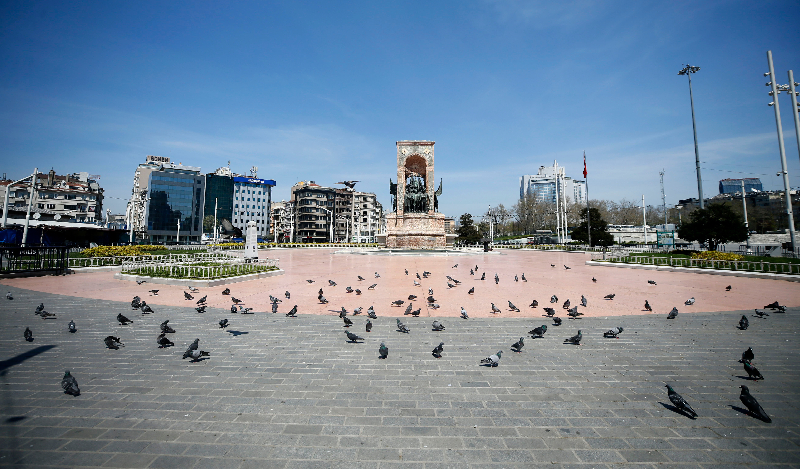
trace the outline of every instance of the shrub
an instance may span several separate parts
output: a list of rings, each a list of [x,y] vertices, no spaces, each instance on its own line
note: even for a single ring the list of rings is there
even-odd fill
[[[692,254],[691,258],[694,259],[714,260],[731,261],[739,261],[744,260],[744,256],[737,254],[731,253],[727,253],[715,251],[707,251],[703,252],[697,253]]]
[[[130,245],[126,246],[98,246],[86,249],[81,252],[87,257],[107,257],[130,256],[139,256],[148,255],[153,251],[165,250],[164,246],[146,245]]]

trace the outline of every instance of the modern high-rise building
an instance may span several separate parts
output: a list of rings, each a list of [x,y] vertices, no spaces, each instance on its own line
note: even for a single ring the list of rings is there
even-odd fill
[[[556,201],[556,194],[561,195],[565,195],[570,203],[586,204],[586,182],[582,180],[578,180],[565,176],[565,167],[559,166],[555,160],[553,166],[540,166],[537,175],[523,175],[520,179],[520,200],[527,195],[533,195],[537,201],[555,203]]]
[[[313,242],[318,243],[327,242],[331,239],[330,232],[330,223],[334,208],[334,202],[336,195],[336,189],[319,185],[312,181],[300,181],[291,188],[290,202],[294,207],[295,226],[294,235],[295,239],[291,242]]]
[[[233,174],[233,214],[232,225],[246,233],[247,224],[250,220],[256,223],[258,237],[266,241],[269,237],[270,230],[271,188],[277,184],[274,180],[243,176]]]
[[[744,181],[745,192],[749,193],[752,192],[760,192],[764,190],[760,178],[746,178],[742,179],[724,179],[719,181],[719,194],[741,193],[742,189],[742,181]]]
[[[233,218],[234,194],[234,185],[233,176],[229,167],[225,166],[218,169],[213,173],[209,173],[205,175],[206,187],[204,209],[205,216],[215,216],[215,206],[216,208],[217,227],[225,220],[232,222]]]
[[[201,168],[171,163],[168,157],[148,155],[145,163],[140,164],[136,169],[131,200],[128,205],[127,216],[132,222],[133,229],[138,239],[153,243],[174,242],[178,240],[182,242],[197,242],[201,240],[205,184],[205,177],[199,173]]]

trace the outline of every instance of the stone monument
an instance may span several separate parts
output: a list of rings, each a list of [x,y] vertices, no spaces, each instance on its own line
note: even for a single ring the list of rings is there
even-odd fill
[[[255,221],[248,221],[246,225],[246,238],[245,245],[244,258],[249,259],[258,258],[257,228]]]
[[[386,248],[425,249],[446,248],[447,238],[444,227],[445,216],[438,212],[438,197],[442,192],[441,180],[438,190],[434,190],[434,141],[429,141],[397,141],[397,183],[390,181],[390,191],[392,198],[392,212],[387,215]]]

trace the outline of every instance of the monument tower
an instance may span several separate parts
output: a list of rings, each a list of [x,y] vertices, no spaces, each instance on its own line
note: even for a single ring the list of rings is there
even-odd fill
[[[447,242],[444,226],[445,215],[438,213],[438,197],[442,192],[441,180],[438,189],[434,191],[434,141],[429,141],[397,141],[397,183],[390,181],[390,192],[392,196],[392,212],[387,215],[386,248],[421,249],[446,248]]]

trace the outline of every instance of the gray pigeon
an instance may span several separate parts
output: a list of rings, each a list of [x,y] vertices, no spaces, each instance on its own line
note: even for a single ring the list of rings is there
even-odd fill
[[[604,297],[606,299],[613,300],[615,296],[615,294],[611,293],[613,294],[609,294]]]
[[[175,330],[168,325],[169,321],[170,320],[166,320],[160,325],[160,329],[162,333],[175,333]]]
[[[354,290],[351,288],[353,287],[347,286],[345,290],[347,294],[348,293],[352,293]]]
[[[362,281],[365,280],[362,276],[358,275],[357,277],[358,281]]]
[[[739,329],[742,330],[746,330],[749,326],[749,321],[746,316],[743,315],[739,322]]]
[[[473,286],[468,292],[468,294],[474,294],[475,289]]]
[[[485,272],[483,272],[480,280],[483,280],[481,281],[485,280],[485,274],[486,276]]]
[[[562,319],[558,317],[553,317],[554,325],[556,326],[560,326],[562,322]]]
[[[543,308],[543,309],[548,317],[552,317],[555,316],[555,309],[548,307]]]
[[[496,272],[495,276],[495,280],[496,284],[499,284],[499,277]]]
[[[210,356],[210,353],[208,352],[203,351],[199,350],[191,350],[193,351],[189,352],[189,357],[193,359],[191,360],[194,362],[199,361],[202,357],[206,356]]]
[[[586,307],[588,306],[588,302],[584,295],[581,295],[581,306]]]
[[[468,319],[469,317],[466,310],[462,307],[461,308],[460,315],[462,319]]]
[[[335,286],[337,285],[336,282],[335,282],[331,280],[328,281],[330,286]]]
[[[444,325],[439,322],[438,320],[434,320],[432,324],[432,330],[435,331],[442,331],[445,329]]]
[[[344,326],[342,327],[349,327],[353,325],[353,322],[346,316],[342,318],[344,323]]]
[[[432,354],[436,359],[441,358],[443,350],[443,346],[444,344],[445,343],[441,342],[440,343],[437,347],[433,349]]]
[[[548,330],[546,325],[542,325],[542,326],[537,327],[530,331],[529,332],[534,338],[539,337],[543,337],[544,333]]]
[[[219,323],[220,328],[224,328],[223,329],[227,327],[229,322],[227,318],[220,320]]]
[[[230,312],[237,315],[238,311],[237,305],[231,305]],[[277,303],[272,303],[273,307],[273,309],[277,308]]]
[[[509,308],[513,311],[517,312],[521,312],[520,311],[509,299],[508,304]]]
[[[105,345],[110,349],[118,350],[119,349],[119,345],[125,345],[121,343],[120,338],[112,336],[107,336],[104,340]]]
[[[138,296],[134,296],[134,297],[131,302],[131,307],[134,309],[139,309],[141,304],[141,298]]]
[[[428,306],[433,309],[436,309],[441,308],[439,307],[441,306],[436,303],[430,303]]]
[[[617,336],[625,329],[621,326],[610,329],[604,333],[604,338],[615,338],[619,337]]]
[[[296,315],[298,307],[297,305],[294,305],[290,311],[286,313],[286,316],[289,317],[296,317]]]
[[[685,305],[693,305],[695,303],[695,299],[696,298],[692,297],[691,298],[685,301]]]
[[[120,314],[117,315],[117,319],[118,321],[121,325],[125,325],[134,322],[132,321],[120,313]]]
[[[370,306],[367,312],[368,317],[373,319],[377,319],[377,316],[373,308],[373,306]]]
[[[413,308],[413,303],[409,302],[409,303],[404,313],[404,315],[408,315],[412,313],[411,312]]]
[[[668,389],[668,396],[670,400],[676,408],[682,412],[690,415],[692,419],[697,418],[697,414],[693,409],[683,398],[683,397],[676,392],[674,390],[670,385],[665,385]]]
[[[285,291],[285,297],[286,299],[290,299],[290,293],[287,289],[287,291]]]
[[[403,300],[397,300],[390,303],[394,306],[400,306],[406,302]]]
[[[748,361],[752,361],[754,358],[754,353],[751,347],[749,347],[746,351],[742,353],[742,357],[740,361],[741,362]]]
[[[363,307],[358,306],[360,307],[355,308],[353,312],[353,315],[358,315],[362,312],[363,308]]]
[[[580,329],[577,334],[565,340],[564,343],[568,343],[576,345],[580,345],[580,343],[582,339],[582,334]]]
[[[558,301],[558,297],[556,295],[552,295],[550,301],[551,304],[559,302]]]
[[[652,308],[647,299],[645,302],[644,309],[649,312],[652,312]]]
[[[743,385],[742,384],[741,389],[740,400],[748,409],[755,417],[768,423],[772,422],[770,417],[766,413],[754,397],[750,394],[747,386]]]
[[[657,285],[656,281],[652,280],[647,280],[647,283],[653,285]]]
[[[222,295],[230,295],[230,293],[231,293],[229,288],[225,288],[222,292]],[[309,283],[313,282],[313,280],[309,282]]]
[[[520,281],[519,280],[517,275],[515,273],[514,280],[516,282]]]
[[[7,300],[13,300],[13,296],[11,292],[8,292],[6,295]]]
[[[583,315],[583,313],[578,312],[578,307],[576,304],[576,306],[568,310],[568,316],[574,319],[577,319],[578,317]]]
[[[397,320],[396,318],[397,324],[397,328],[399,332],[405,333],[409,333],[411,331],[410,330],[406,325],[401,322],[399,318]]]
[[[521,278],[524,281],[522,282],[527,282],[527,280],[524,273],[522,273]]]
[[[753,366],[749,360],[743,361],[745,371],[748,373],[748,377],[754,380],[764,379],[763,375],[759,371],[755,366]]]
[[[381,343],[379,349],[379,358],[384,359],[388,357],[389,350],[387,346],[382,342]]]
[[[320,294],[319,299],[320,303],[323,304],[328,304],[329,301],[323,296],[321,295]],[[272,305],[276,306],[278,304],[276,303]]]
[[[76,324],[71,320],[68,324],[68,329],[70,333],[74,333],[77,331]]]
[[[356,296],[357,295],[361,295],[362,293],[363,292],[359,289],[355,289]]]
[[[569,299],[568,299],[563,303],[562,308],[562,309],[569,310],[571,305],[571,303]]]
[[[372,284],[369,288],[368,286],[368,290],[374,290],[377,285],[378,284]]]
[[[502,351],[498,351],[497,353],[481,360],[481,364],[484,364],[493,367],[497,367],[499,364],[500,359],[502,355]]]
[[[372,328],[372,323],[368,318],[365,329],[367,333],[370,333]]]
[[[23,334],[25,340],[29,342],[31,342],[34,340],[32,334],[32,332],[27,326]]]
[[[193,286],[189,286],[188,288],[191,292],[195,293],[199,292],[199,289]]]
[[[534,299],[530,305],[529,306],[529,307],[534,308],[538,307],[538,301]]]
[[[495,314],[500,313],[501,313],[501,310],[500,310],[496,307],[494,303],[491,303],[491,312]]]
[[[143,301],[142,303],[141,310],[142,314],[150,314],[154,312],[152,308],[147,304]]]
[[[200,305],[206,302],[207,298],[207,295],[205,295],[196,302],[196,304]]]
[[[524,337],[520,337],[518,342],[513,343],[511,347],[513,351],[518,352],[520,352],[524,345]]]
[[[347,329],[345,332],[348,339],[351,342],[357,343],[359,341],[363,341],[364,339],[351,332]]]
[[[164,347],[174,346],[174,343],[167,338],[165,333],[161,333],[157,338],[157,342],[160,348],[166,348]]]
[[[278,309],[278,303],[272,303],[271,309],[273,314],[277,313]]]
[[[184,292],[184,296],[186,300],[192,300],[194,299],[192,295],[191,296],[188,292]]]
[[[183,359],[190,357],[192,352],[197,350],[199,345],[199,338],[196,338],[189,346],[183,355]]]
[[[80,396],[80,391],[76,379],[71,375],[69,370],[66,370],[61,382],[61,386],[65,393],[75,396]]]
[[[418,308],[418,309],[411,312],[411,315],[415,317],[419,317],[421,313],[421,308]]]
[[[203,305],[195,308],[195,310],[199,313],[205,313],[205,312],[207,305]]]
[[[667,319],[673,319],[677,317],[678,313],[678,311],[676,307],[673,307],[673,308],[670,312],[667,317]]]

